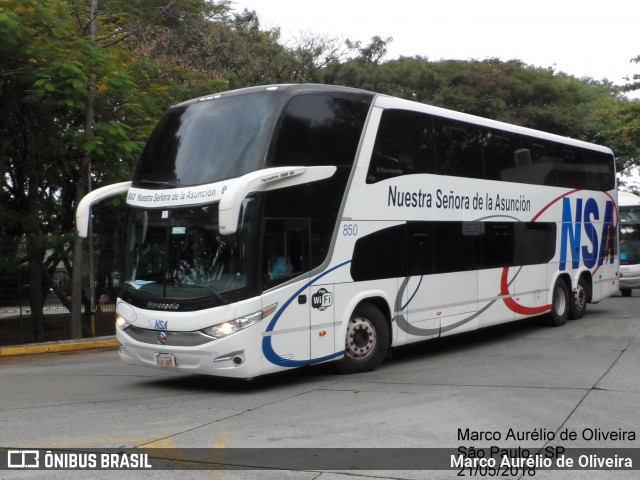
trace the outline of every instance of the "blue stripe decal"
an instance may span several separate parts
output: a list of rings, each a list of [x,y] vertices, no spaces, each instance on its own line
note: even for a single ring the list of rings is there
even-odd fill
[[[326,356],[307,360],[291,360],[283,358],[274,351],[271,340],[272,336],[263,336],[262,345],[264,355],[267,360],[276,365],[284,367],[295,367],[313,364],[323,362],[343,355],[345,350],[342,350]],[[308,287],[330,273],[342,267],[351,263],[351,259],[338,265],[326,271],[312,279],[304,285],[290,297],[276,313],[267,327],[266,332],[272,332],[276,324],[281,316],[291,303]]]
[[[402,312],[411,302],[417,293],[419,289],[423,279],[423,276],[421,276],[418,284],[414,292],[409,299],[405,305],[401,307]]]

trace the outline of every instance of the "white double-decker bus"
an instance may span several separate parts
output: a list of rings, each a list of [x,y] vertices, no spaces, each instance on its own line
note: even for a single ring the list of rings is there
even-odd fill
[[[614,158],[609,148],[356,89],[317,85],[277,85],[231,91],[189,101],[170,108],[147,142],[132,182],[106,186],[89,194],[77,208],[79,234],[86,235],[90,204],[111,195],[126,193],[128,214],[122,288],[117,301],[117,335],[122,360],[129,363],[230,377],[249,378],[298,366],[334,361],[345,373],[376,369],[392,347],[542,314],[555,326],[583,315],[588,304],[618,292],[617,217]]]

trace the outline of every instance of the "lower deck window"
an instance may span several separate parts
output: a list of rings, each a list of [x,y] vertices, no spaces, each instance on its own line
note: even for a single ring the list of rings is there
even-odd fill
[[[498,222],[408,222],[402,225],[386,228],[361,238],[356,242],[351,267],[352,278],[357,281],[494,268],[540,264],[549,262],[555,254],[556,236],[556,223]]]

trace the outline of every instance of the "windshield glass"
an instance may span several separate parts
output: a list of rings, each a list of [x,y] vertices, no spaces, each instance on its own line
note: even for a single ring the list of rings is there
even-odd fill
[[[630,208],[620,208],[620,262],[622,264],[640,264],[640,208],[636,207]]]
[[[164,186],[189,186],[205,184],[240,176],[263,167],[265,157],[279,98],[270,92],[257,92],[243,95],[233,95],[180,105],[170,109],[155,128],[144,149],[134,179],[134,183],[158,184]]]
[[[250,214],[254,202],[252,198],[246,198],[240,216],[238,234],[221,237],[218,233],[218,204],[179,209],[155,210],[132,209],[129,216],[125,263],[124,289],[130,297],[146,301],[153,298],[177,301],[203,299],[209,299],[214,306],[238,300],[238,292],[247,287],[250,265],[248,258],[249,226]],[[150,309],[156,304],[150,303]]]

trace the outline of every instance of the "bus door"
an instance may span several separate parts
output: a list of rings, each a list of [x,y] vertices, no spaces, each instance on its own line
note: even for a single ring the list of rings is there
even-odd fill
[[[477,273],[473,265],[472,232],[466,231],[462,222],[413,222],[407,224],[407,240],[408,264],[412,274],[406,287],[408,320],[411,326],[408,339],[413,335],[425,338],[473,329],[478,326],[474,316],[477,309]]]
[[[515,313],[516,319],[522,318],[547,311],[551,277],[548,275],[549,271],[548,263],[552,258],[555,252],[556,234],[555,224],[546,222],[521,222],[511,224],[512,230],[513,260],[509,278],[513,279],[512,288],[507,289],[503,288],[503,294],[510,293],[514,301],[511,308]]]
[[[401,312],[405,315],[409,325],[405,329],[408,342],[440,336],[440,318],[434,312],[434,298],[432,294],[430,277],[436,272],[435,257],[435,227],[433,222],[408,222],[406,228],[406,263],[409,275],[403,283]]]
[[[439,335],[446,335],[477,328],[477,321],[475,317],[478,297],[478,276],[475,269],[473,241],[475,232],[462,222],[426,222],[409,225],[408,232],[409,252],[414,251],[412,257],[420,259],[419,263],[425,266],[420,273],[429,273],[421,277],[420,295],[416,295],[417,300],[410,303],[414,306],[409,313],[410,324],[417,326],[421,323],[429,322],[439,326]]]
[[[311,290],[309,286],[309,219],[277,218],[266,218],[264,222],[263,269],[263,282],[266,291],[262,295],[263,307],[277,303],[277,322],[270,331],[264,334],[271,336],[271,345],[277,355],[287,360],[302,361],[310,359],[310,344],[309,339]]]

